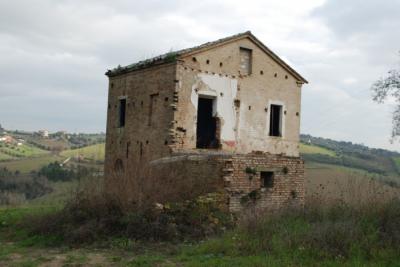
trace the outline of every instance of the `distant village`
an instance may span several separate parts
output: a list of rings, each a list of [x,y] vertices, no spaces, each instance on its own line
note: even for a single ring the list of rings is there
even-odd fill
[[[9,133],[0,125],[0,143],[4,143],[7,144],[20,146],[24,144],[26,141],[25,139],[21,138],[17,138]],[[30,134],[34,136],[37,136],[43,138],[49,138],[49,131],[47,130],[39,130],[39,131],[31,133]]]

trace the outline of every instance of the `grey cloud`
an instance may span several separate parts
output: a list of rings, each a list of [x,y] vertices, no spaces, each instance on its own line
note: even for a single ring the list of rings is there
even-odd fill
[[[40,0],[34,1],[0,1],[0,123],[9,128],[28,129],[48,128],[52,130],[66,129],[72,131],[99,131],[105,129],[107,89],[106,69],[128,64],[169,51],[188,47],[249,29],[278,54],[288,59],[311,82],[303,90],[302,131],[308,133],[380,146],[388,146],[388,139],[375,137],[384,130],[390,135],[390,106],[381,107],[370,102],[369,84],[387,70],[395,57],[400,41],[396,30],[400,27],[395,11],[399,10],[398,1],[384,1],[376,8],[377,1],[357,1],[329,0],[312,12],[313,1],[307,1],[296,4],[291,0],[271,1],[256,1],[248,5],[236,0],[174,1],[155,0],[145,1],[117,0],[88,0],[84,1],[66,0]],[[364,114],[371,114],[368,119]]]
[[[328,0],[324,5],[314,11],[313,14],[319,17],[328,24],[335,33],[348,37],[352,35],[358,35],[363,33],[374,34],[382,30],[394,30],[394,25],[398,25],[400,22],[399,11],[400,13],[400,1],[396,0],[354,0],[350,1],[346,0]],[[392,35],[397,35],[395,31]]]

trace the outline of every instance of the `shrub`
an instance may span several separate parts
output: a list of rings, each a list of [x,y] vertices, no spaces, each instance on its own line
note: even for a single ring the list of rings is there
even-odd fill
[[[128,210],[125,202],[124,205],[110,195],[104,194],[100,187],[90,186],[77,192],[72,200],[66,204],[65,208],[55,213],[29,219],[29,225],[25,225],[32,234],[51,235],[58,237],[68,244],[76,244],[89,243],[110,237],[123,237],[137,240],[174,241],[189,239],[195,240],[223,232],[234,225],[234,220],[232,216],[221,209],[221,203],[222,199],[218,193],[205,195],[192,200],[179,203],[156,204],[155,206],[144,209],[137,209],[133,203]]]
[[[48,183],[47,179],[42,177],[33,177],[20,175],[16,176],[11,175],[2,177],[0,174],[0,204],[4,205],[15,204],[19,204],[27,200],[33,199],[44,195],[51,192],[52,190]]]

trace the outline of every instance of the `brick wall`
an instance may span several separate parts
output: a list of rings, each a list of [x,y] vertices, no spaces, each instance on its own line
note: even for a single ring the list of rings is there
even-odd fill
[[[259,209],[276,209],[286,206],[303,206],[305,194],[304,187],[304,163],[301,158],[267,154],[235,154],[212,152],[196,152],[190,153],[175,153],[171,156],[152,161],[150,165],[149,178],[151,182],[147,188],[141,188],[156,202],[177,201],[189,199],[212,192],[224,192],[226,196],[227,211],[238,212],[251,205]],[[273,186],[269,188],[263,188],[261,182],[261,172],[274,172]],[[247,196],[255,193],[256,199]]]
[[[157,66],[124,74],[114,77],[110,77],[109,84],[107,127],[106,145],[105,176],[109,176],[114,172],[115,164],[118,159],[122,161],[125,173],[132,173],[132,169],[145,165],[151,160],[169,155],[171,141],[169,133],[173,119],[173,110],[174,97],[176,64],[165,64],[161,66]],[[126,110],[126,122],[125,127],[118,127],[118,115],[119,111],[118,107],[120,98],[126,98],[127,103]]]
[[[262,154],[253,154],[241,155],[237,154],[232,156],[229,162],[225,163],[225,173],[224,177],[226,189],[230,197],[229,209],[236,212],[241,210],[248,204],[252,204],[252,198],[246,199],[252,191],[257,199],[255,202],[256,207],[263,209],[275,209],[287,205],[295,205],[300,206],[304,205],[305,190],[304,189],[304,163],[302,159],[297,157],[289,157],[280,155]],[[273,172],[273,188],[262,188],[261,183],[261,172]]]

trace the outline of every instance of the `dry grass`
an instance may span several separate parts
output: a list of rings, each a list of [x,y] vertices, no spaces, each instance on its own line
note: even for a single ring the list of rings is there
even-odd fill
[[[315,201],[327,203],[328,202],[333,203],[340,202],[344,202],[353,206],[360,206],[366,203],[379,203],[388,201],[399,196],[400,194],[400,188],[392,187],[381,182],[379,178],[362,171],[356,171],[346,168],[335,168],[331,166],[317,165],[312,168],[306,168],[306,199],[307,205],[312,205]]]

